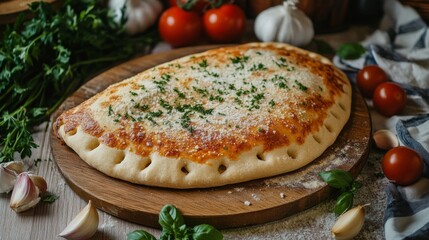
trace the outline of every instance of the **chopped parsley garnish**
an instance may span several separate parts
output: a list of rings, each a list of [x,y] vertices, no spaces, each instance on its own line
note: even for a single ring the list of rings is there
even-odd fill
[[[269,80],[272,82],[280,88],[284,89],[288,89],[287,80],[285,77],[279,75],[275,75],[274,77]]]
[[[205,59],[203,60],[199,63],[199,65],[200,67],[205,68],[208,66],[207,60]]]
[[[264,64],[260,63],[258,65],[254,64],[253,65],[250,70],[251,71],[256,71],[267,70],[267,69]]]
[[[109,105],[108,110],[108,116],[111,116],[113,113],[112,105]]]
[[[242,56],[238,56],[234,58],[230,58],[231,62],[235,65],[236,65],[236,69],[238,70],[240,69],[244,69],[244,63],[246,63],[248,61],[249,57],[244,55]]]
[[[234,98],[234,102],[240,105],[242,105],[242,100],[240,98],[236,97]]]
[[[190,106],[189,109],[191,110],[205,115],[209,114],[213,114],[212,113],[214,109],[205,109],[203,105],[201,104],[197,104],[193,106]]]
[[[145,111],[149,109],[149,106],[145,104],[146,105],[141,105],[139,109],[142,111]]]
[[[215,96],[211,95],[210,94],[209,100],[212,101],[216,100],[216,101],[220,102],[224,102],[224,98],[218,95]]]
[[[128,114],[129,113],[125,113],[124,117],[127,119],[129,119],[133,121],[134,123],[136,120],[133,116]]]
[[[269,103],[270,106],[273,107],[275,106],[275,102],[272,98]]]
[[[300,90],[305,91],[309,88],[305,86],[301,83],[298,81],[296,80],[294,81],[297,86]]]
[[[261,100],[265,98],[264,94],[263,93],[259,93],[259,94],[254,95],[251,101],[251,105],[248,110],[256,109],[260,109],[260,105],[259,105]]]
[[[157,125],[157,122],[153,119],[161,116],[162,116],[163,112],[160,110],[156,112],[148,112],[148,113],[145,117],[145,119],[149,120],[151,122],[156,125]]]
[[[189,110],[188,112],[184,112],[186,113],[182,115],[180,124],[181,124],[182,127],[186,129],[190,132],[193,133],[195,129],[191,126],[191,123],[189,115],[191,113]]]
[[[133,96],[137,96],[138,94],[136,92],[130,91],[128,92]]]
[[[186,96],[182,91],[181,93],[177,87],[176,87],[172,90],[177,93],[179,98],[184,99],[186,98]]]
[[[204,89],[193,86],[194,87],[192,87],[194,91],[200,94],[205,97],[209,95],[209,93],[207,89]]]
[[[161,99],[159,102],[159,103],[161,106],[162,107],[168,111],[169,114],[172,110],[174,108],[163,100]]]
[[[152,117],[158,117],[162,116],[163,112],[160,110],[159,110],[155,112],[149,112],[148,115]]]
[[[288,65],[285,58],[282,57],[278,60],[280,61],[277,61],[273,60],[273,61],[277,66],[281,68],[284,67],[288,67]]]
[[[257,89],[252,83],[251,87],[251,91],[250,89],[251,93],[255,93],[257,90]]]
[[[206,71],[206,73],[210,76],[216,77],[216,78],[220,76],[218,73],[214,72],[210,72]]]
[[[168,74],[165,74],[161,75],[161,78],[166,81],[168,81],[166,82],[170,81],[171,77],[172,76]]]
[[[167,74],[162,74],[161,76],[161,80],[157,81],[153,81],[157,86],[157,87],[160,91],[161,93],[165,93],[165,86],[167,85],[171,78],[171,75]]]

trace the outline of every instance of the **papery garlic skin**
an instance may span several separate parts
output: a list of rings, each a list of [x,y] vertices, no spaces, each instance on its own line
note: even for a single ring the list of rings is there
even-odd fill
[[[1,164],[5,168],[9,170],[14,172],[17,175],[25,171],[25,167],[23,162],[21,161],[11,161],[13,162],[9,162]]]
[[[92,201],[90,200],[85,208],[82,209],[76,216],[58,236],[71,240],[87,239],[94,235],[98,229],[99,219],[98,213],[96,209],[92,204]]]
[[[6,193],[10,192],[13,188],[16,182],[17,176],[11,171],[6,168],[3,167],[3,165],[0,165],[0,193]]]
[[[46,192],[47,190],[47,183],[43,177],[37,175],[31,174],[29,174],[30,179],[31,179],[38,189],[39,190],[39,194],[42,194]]]
[[[337,220],[331,230],[333,237],[338,240],[342,240],[351,239],[357,235],[363,227],[365,219],[365,211],[364,207],[368,205],[359,206],[353,208],[342,214]]]
[[[13,162],[4,163],[0,164],[0,193],[6,193],[10,192],[13,188],[16,182],[18,174],[19,174],[24,171],[24,163],[21,161],[11,161]]]
[[[389,150],[395,147],[399,146],[399,141],[396,135],[392,132],[386,129],[382,129],[377,131],[373,134],[373,139],[376,145],[379,149],[388,150]]]
[[[24,172],[19,174],[18,178],[14,187],[10,201],[10,207],[16,212],[20,212],[25,211],[35,206],[41,199],[39,196],[39,190],[30,178],[28,172]]]

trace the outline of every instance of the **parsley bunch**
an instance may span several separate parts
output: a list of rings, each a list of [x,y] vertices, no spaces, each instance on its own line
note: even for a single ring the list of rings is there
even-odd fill
[[[60,9],[54,10],[50,5],[43,2],[36,2],[28,6],[33,18],[24,21],[24,15],[20,16],[13,26],[7,26],[2,34],[3,38],[0,43],[0,162],[11,161],[15,153],[19,153],[22,158],[31,156],[31,149],[37,147],[31,135],[31,126],[46,120],[53,111],[79,86],[92,75],[113,64],[126,59],[155,43],[158,39],[157,35],[151,32],[144,35],[132,37],[126,35],[123,25],[125,18],[119,23],[115,22],[113,13],[103,5],[101,0],[67,0]]]

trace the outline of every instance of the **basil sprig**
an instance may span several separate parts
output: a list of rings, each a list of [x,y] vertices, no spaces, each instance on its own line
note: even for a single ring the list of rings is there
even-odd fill
[[[334,214],[339,215],[350,209],[353,205],[354,193],[363,185],[359,181],[355,181],[349,172],[339,169],[336,169],[328,171],[320,172],[319,175],[328,185],[339,190],[340,194],[336,200],[336,204],[334,208]]]
[[[203,224],[192,227],[188,227],[185,223],[183,218],[179,210],[173,205],[165,205],[162,209],[159,214],[159,223],[162,227],[162,231],[160,236],[160,240],[222,240],[223,236],[221,232],[216,229],[212,226],[207,224]],[[147,232],[143,230],[137,230],[127,234],[127,240],[157,240],[154,236]]]
[[[366,51],[366,49],[359,43],[345,43],[340,46],[337,52],[337,54],[341,59],[345,59],[350,60],[356,59],[362,56]]]

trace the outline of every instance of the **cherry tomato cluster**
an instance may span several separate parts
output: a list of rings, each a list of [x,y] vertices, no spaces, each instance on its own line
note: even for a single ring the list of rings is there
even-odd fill
[[[407,97],[405,91],[397,84],[389,81],[388,77],[384,70],[377,66],[373,65],[368,65],[363,68],[358,72],[357,77],[357,85],[363,96],[367,98],[372,98],[374,107],[378,112],[385,116],[390,117],[399,113],[403,110],[406,104]]]
[[[410,148],[401,146],[390,149],[384,156],[382,162],[382,169],[384,174],[389,180],[398,185],[406,186],[411,184],[417,181],[421,177],[423,173],[424,165],[423,161],[420,155],[414,150]]]
[[[218,43],[227,43],[239,41],[244,32],[246,19],[245,15],[242,9],[236,5],[227,3],[217,7],[212,7],[209,0],[191,1],[194,3],[189,10],[182,9],[190,0],[179,0],[179,3],[175,0],[169,0],[170,7],[161,15],[158,26],[160,34],[163,40],[175,47],[187,46],[197,43],[204,33],[212,41]]]

